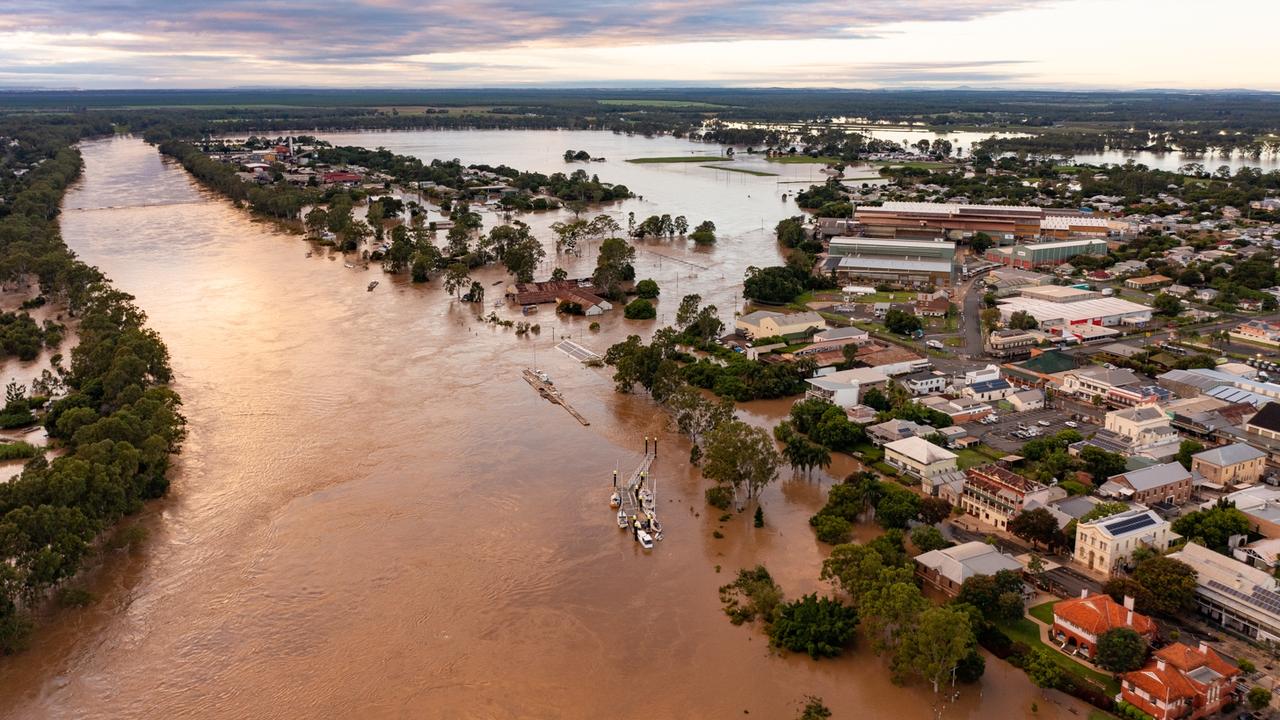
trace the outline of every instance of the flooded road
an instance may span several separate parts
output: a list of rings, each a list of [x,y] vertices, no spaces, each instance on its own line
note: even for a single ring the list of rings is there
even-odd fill
[[[651,329],[610,313],[599,335],[543,311],[541,334],[529,340],[480,322],[433,283],[422,287],[305,253],[308,245],[198,189],[184,172],[137,139],[121,138],[84,145],[86,175],[67,197],[62,223],[67,244],[137,298],[169,345],[191,435],[175,464],[171,493],[139,518],[151,534],[137,554],[111,556],[109,571],[86,579],[100,601],[86,610],[61,612],[35,635],[32,651],[0,661],[0,718],[661,718],[794,717],[805,695],[820,695],[840,719],[930,717],[932,695],[922,686],[893,686],[882,661],[863,648],[832,662],[772,654],[759,630],[731,626],[720,610],[716,590],[739,567],[765,562],[790,597],[815,590],[823,552],[806,523],[830,481],[784,479],[763,493],[767,528],[755,530],[748,515],[720,524],[702,502],[703,483],[687,463],[688,448],[646,398],[613,394],[607,371],[585,369],[552,347],[564,333],[600,351],[627,334]],[[610,474],[638,462],[645,434],[662,438],[654,475],[667,538],[649,555],[618,530],[607,504]],[[984,679],[943,712],[947,718],[1009,718],[1066,716],[1013,668],[991,659]],[[768,242],[740,240],[704,254],[733,267],[683,280],[682,288],[725,297],[745,262],[767,262],[777,254]],[[518,374],[535,356],[591,426],[539,398]],[[642,252],[639,277],[674,271]],[[745,409],[758,419],[785,411],[777,402]],[[490,269],[477,275],[488,288],[504,275]]]

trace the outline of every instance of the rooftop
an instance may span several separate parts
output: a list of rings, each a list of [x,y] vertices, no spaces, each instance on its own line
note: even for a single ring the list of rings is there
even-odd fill
[[[1193,459],[1197,459],[1217,466],[1224,467],[1265,458],[1267,454],[1243,443],[1236,443],[1207,450],[1193,455]]]
[[[1151,308],[1140,304],[1114,297],[1108,297],[1064,303],[1025,297],[1012,297],[996,300],[1000,307],[1010,313],[1021,311],[1027,312],[1039,322],[1058,321],[1068,324],[1101,318],[1129,315],[1151,314]]]
[[[1155,623],[1147,616],[1131,611],[1105,594],[1097,594],[1084,597],[1068,599],[1056,603],[1053,608],[1055,620],[1059,618],[1096,636],[1109,630],[1121,627],[1129,627],[1140,634],[1147,635],[1154,633],[1156,629]]]
[[[892,450],[915,461],[925,465],[929,465],[938,462],[957,459],[959,456],[920,437],[908,437],[888,443],[884,446],[886,450]]]
[[[1159,488],[1174,483],[1190,479],[1192,474],[1177,462],[1170,462],[1112,476],[1107,480],[1106,486],[1114,483],[1127,486],[1138,492]]]
[[[921,565],[934,570],[944,577],[958,584],[971,577],[979,575],[991,575],[1004,570],[1020,572],[1022,567],[1016,559],[999,551],[996,547],[980,541],[972,541],[952,547],[928,552],[915,557],[915,561]]]

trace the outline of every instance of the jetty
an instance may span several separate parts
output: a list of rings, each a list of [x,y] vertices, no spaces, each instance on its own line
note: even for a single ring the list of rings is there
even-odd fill
[[[613,474],[613,493],[610,500],[611,508],[615,508],[618,527],[630,531],[634,539],[646,550],[652,549],[654,540],[663,540],[662,528],[656,517],[656,483],[650,475],[650,470],[657,456],[657,438],[645,437],[645,456],[625,482],[620,484],[617,469]]]
[[[550,378],[545,372],[530,368],[526,368],[521,372],[524,378],[540,395],[554,404],[559,405],[584,426],[589,426],[590,422],[575,409],[569,403],[555,387]]]

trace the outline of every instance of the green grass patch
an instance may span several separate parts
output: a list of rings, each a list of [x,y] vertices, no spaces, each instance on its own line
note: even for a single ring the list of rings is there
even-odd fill
[[[639,164],[659,164],[682,163],[704,163],[718,161],[727,161],[727,159],[720,156],[702,155],[692,155],[690,156],[674,156],[658,157],[636,158],[627,159],[625,162]]]
[[[648,99],[601,99],[596,102],[601,105],[616,106],[632,106],[678,108],[705,108],[710,109],[730,107],[729,106],[696,101]]]
[[[774,173],[749,169],[707,164],[700,167],[746,174],[756,176],[777,176],[777,173]]]
[[[957,460],[958,466],[962,469],[990,463],[1004,455],[991,447],[980,443],[972,446],[954,451],[959,456]]]
[[[768,157],[766,161],[784,164],[823,164],[825,165],[838,164],[843,161],[839,158],[828,156],[813,156],[799,154],[795,155],[785,155]]]
[[[1053,607],[1059,602],[1055,600],[1031,607],[1028,612],[1031,616],[1050,626],[1053,624]]]
[[[917,293],[910,291],[892,291],[890,292],[877,292],[867,295],[862,295],[853,300],[857,303],[903,302],[914,302]]]
[[[957,336],[955,337],[948,337],[943,339],[944,346],[949,347],[963,347],[967,344],[965,338]]]
[[[1053,647],[1042,642],[1039,633],[1039,626],[1030,619],[1023,617],[1015,621],[1000,623],[999,628],[1014,641],[1023,643],[1030,647],[1041,647],[1047,650],[1054,663],[1076,676],[1102,686],[1109,696],[1120,693],[1120,683],[1112,676],[1089,668],[1077,662]]]
[[[883,449],[869,442],[865,442],[858,445],[853,448],[854,452],[861,453],[863,458],[869,462],[878,462],[882,460],[884,455]]]

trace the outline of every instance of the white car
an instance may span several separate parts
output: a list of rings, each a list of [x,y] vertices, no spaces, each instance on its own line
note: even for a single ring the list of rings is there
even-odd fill
[[[1037,424],[1043,427],[1050,427],[1051,425],[1050,421],[1044,420],[1040,420]]]
[[[927,347],[940,350],[944,348],[944,344],[939,341],[935,340],[930,340],[925,343]]]
[[[1076,428],[1078,427],[1078,423],[1074,421],[1067,421],[1063,424],[1069,428]]]

